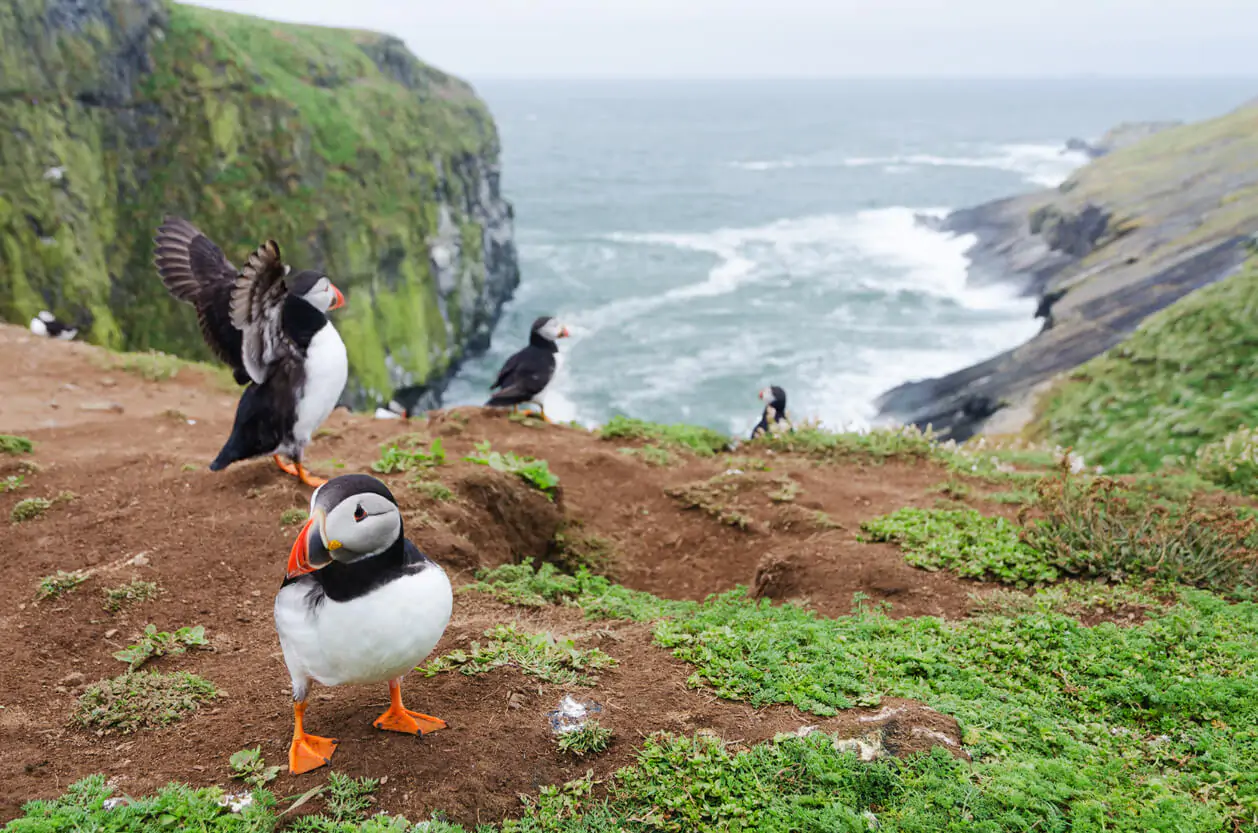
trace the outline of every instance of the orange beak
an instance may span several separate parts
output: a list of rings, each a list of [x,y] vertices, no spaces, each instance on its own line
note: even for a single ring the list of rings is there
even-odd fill
[[[758,395],[759,399],[763,400],[765,397],[764,392],[765,391],[761,390]]]
[[[287,578],[293,578],[316,571],[328,565],[331,561],[326,550],[322,552],[318,563],[311,563],[308,538],[311,533],[319,529],[319,525],[325,517],[322,509],[317,509],[306,522],[301,529],[298,536],[291,549],[287,567]],[[331,545],[331,549],[339,548],[340,544],[334,541]]]
[[[345,299],[343,293],[334,285],[330,285],[334,294],[334,302],[329,306],[329,311],[343,307],[345,304]]]
[[[559,333],[559,337],[569,337],[570,333],[569,329],[565,326]]]

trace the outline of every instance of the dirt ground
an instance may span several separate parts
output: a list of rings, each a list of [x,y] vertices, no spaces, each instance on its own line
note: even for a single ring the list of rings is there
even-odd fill
[[[296,528],[280,523],[284,510],[308,507],[310,490],[263,460],[214,473],[205,469],[230,429],[236,396],[193,369],[158,383],[115,368],[92,346],[37,339],[19,328],[0,326],[0,433],[24,434],[37,444],[25,490],[0,495],[7,569],[0,600],[0,821],[15,817],[25,799],[54,796],[85,774],[105,772],[126,792],[142,793],[170,780],[226,785],[229,754],[259,744],[269,762],[283,763],[291,730],[291,699],[270,609]],[[477,568],[554,555],[554,534],[598,536],[614,544],[609,570],[622,584],[668,597],[696,599],[743,584],[756,596],[803,601],[825,615],[848,613],[855,592],[892,603],[892,615],[965,616],[983,585],[909,567],[893,546],[858,541],[860,522],[906,505],[933,506],[944,473],[927,464],[823,466],[781,455],[756,461],[690,458],[662,468],[577,428],[526,425],[473,407],[406,424],[336,411],[308,452],[308,466],[324,476],[368,470],[382,442],[408,432],[443,439],[450,461],[438,474],[457,499],[440,503],[405,486],[408,475],[385,476],[402,505],[409,537],[449,571],[457,586]],[[493,822],[519,810],[519,795],[593,771],[599,778],[630,761],[642,738],[656,731],[713,731],[729,741],[753,743],[809,724],[855,737],[880,726],[897,752],[942,743],[959,753],[954,722],[915,703],[888,701],[879,710],[852,710],[825,721],[785,708],[752,709],[685,686],[691,669],[652,644],[646,624],[590,623],[569,609],[527,610],[505,606],[476,593],[460,593],[440,653],[466,645],[494,624],[514,622],[602,648],[620,662],[589,689],[543,684],[508,667],[477,676],[408,677],[406,705],[447,719],[450,729],[421,738],[375,731],[370,723],[387,705],[386,686],[317,689],[306,720],[310,731],[342,740],[332,766],[346,774],[388,778],[378,794],[379,808],[418,819],[440,809],[456,822]],[[162,630],[203,624],[214,649],[158,659],[145,668],[191,671],[215,682],[226,696],[180,724],[130,735],[96,735],[69,724],[76,698],[86,685],[124,670],[111,654],[131,643],[149,621]],[[609,752],[586,761],[561,756],[550,737],[546,714],[568,690],[598,700],[618,738]],[[561,498],[553,505],[515,479],[460,460],[481,439],[496,449],[545,458],[561,481]],[[160,583],[162,595],[113,615],[103,608],[101,590],[138,578]],[[40,577],[85,568],[96,571],[76,592],[36,603]],[[38,519],[9,525],[8,514],[19,499],[74,493]],[[323,769],[300,777],[284,774],[272,786],[279,795],[297,795],[325,777]],[[742,529],[685,503],[697,493],[742,518]],[[0,478],[19,472],[17,459],[0,457]],[[742,475],[711,481],[733,465],[747,466]]]

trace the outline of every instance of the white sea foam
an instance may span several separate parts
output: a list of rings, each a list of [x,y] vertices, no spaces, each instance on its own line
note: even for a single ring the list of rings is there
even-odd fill
[[[1064,143],[1016,143],[978,147],[976,153],[957,155],[907,154],[861,157],[839,157],[828,152],[811,156],[793,156],[775,160],[762,160],[733,163],[732,167],[746,171],[763,172],[804,168],[847,167],[881,167],[886,173],[903,174],[922,167],[951,167],[995,169],[1020,174],[1027,182],[1050,189],[1060,184],[1076,169],[1088,161],[1085,154],[1064,150]]]

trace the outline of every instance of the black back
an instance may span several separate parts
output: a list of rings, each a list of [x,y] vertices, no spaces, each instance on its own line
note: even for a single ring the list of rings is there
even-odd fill
[[[262,386],[250,382],[242,395],[237,408],[232,433],[214,461],[209,465],[210,471],[219,471],[238,461],[272,453],[282,444],[292,439],[298,395],[304,387],[306,377],[304,364],[299,361],[278,362]],[[299,297],[289,295],[284,302],[281,321],[284,334],[298,349],[302,357],[316,333],[329,323],[327,316]]]
[[[540,336],[534,331],[530,339],[530,345],[511,356],[503,366],[491,390],[497,389],[497,393],[487,401],[486,405],[493,407],[514,405],[529,401],[546,387],[553,377],[556,366],[555,354],[559,348],[554,343]]]
[[[769,432],[770,428],[770,422],[775,423],[781,422],[785,418],[786,408],[786,395],[784,389],[775,385],[770,388],[773,399],[764,408],[761,419],[753,429],[751,435],[753,440]]]

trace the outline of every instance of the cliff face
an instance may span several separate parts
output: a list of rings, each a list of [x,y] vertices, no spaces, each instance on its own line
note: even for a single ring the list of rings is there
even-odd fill
[[[948,376],[908,383],[885,393],[879,401],[880,414],[934,429],[961,441],[981,430],[1018,431],[1030,415],[1029,401],[1048,380],[1112,348],[1144,319],[1191,292],[1234,273],[1245,259],[1244,243],[1258,228],[1258,106],[1249,105],[1215,120],[1177,127],[1162,125],[1154,134],[1120,146],[1080,170],[1057,189],[1011,198],[956,212],[933,225],[941,230],[973,236],[971,280],[979,283],[1007,282],[1041,300],[1036,316],[1045,320],[1043,331],[1025,345]]]
[[[335,319],[349,350],[352,376],[346,398],[357,405],[386,396],[398,386],[439,385],[465,354],[485,347],[501,306],[519,282],[510,207],[499,194],[498,138],[490,115],[467,85],[417,61],[397,39],[373,33],[281,24],[155,0],[19,0],[0,6],[0,317],[22,324],[43,307],[80,326],[91,341],[114,348],[156,348],[191,358],[208,358],[190,308],[170,300],[151,266],[151,234],[165,212],[185,215],[216,240],[235,263],[267,236],[276,239],[295,268],[324,268],[345,292],[348,303]]]

